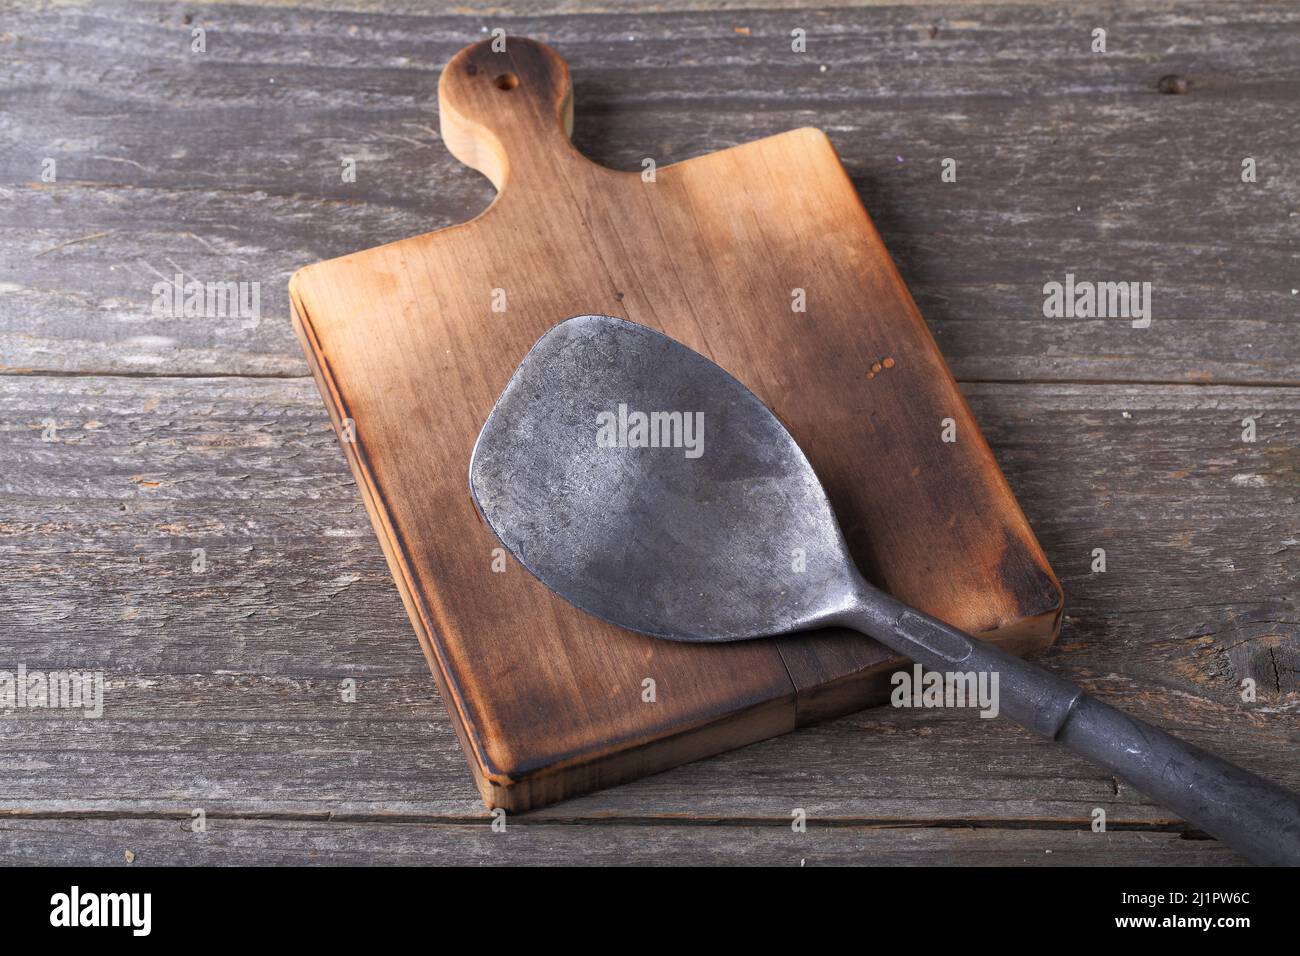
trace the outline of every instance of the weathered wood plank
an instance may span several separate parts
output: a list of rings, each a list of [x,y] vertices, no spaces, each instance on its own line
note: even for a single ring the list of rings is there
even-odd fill
[[[197,807],[220,813],[473,820],[486,818],[458,746],[433,692],[416,680],[359,680],[362,706],[351,710],[338,701],[337,682],[264,678],[143,676],[125,680],[111,675],[103,719],[78,721],[41,715],[3,716],[0,760],[6,771],[0,796],[0,815],[178,812]],[[1133,790],[1066,752],[1007,725],[952,713],[900,712],[882,707],[535,812],[546,820],[787,818],[799,806],[823,819],[898,822],[949,821],[1088,826],[1095,809],[1102,808],[1111,824],[1175,824],[1177,820]],[[1138,679],[1115,677],[1086,684],[1114,702],[1275,779],[1295,786],[1294,727],[1273,714],[1243,713]]]
[[[227,813],[321,813],[479,819],[483,811],[311,383],[305,380],[0,377],[0,435],[6,466],[0,473],[0,667],[104,669],[110,682],[102,720],[71,720],[35,711],[0,713],[0,809],[28,812],[178,811],[192,804]],[[1293,754],[1300,732],[1297,686],[1300,464],[1294,438],[1300,419],[1300,390],[1252,387],[973,384],[965,388],[973,408],[1066,588],[1068,616],[1059,645],[1044,660],[1117,703],[1275,779],[1300,787]],[[785,818],[793,806],[840,820],[1068,821],[1083,824],[1098,805],[1116,822],[1168,822],[1169,815],[1077,758],[1007,725],[962,714],[881,709],[835,721],[544,811],[557,820],[642,817]],[[1258,442],[1242,444],[1240,418],[1258,414]],[[191,547],[205,547],[211,565],[204,575],[191,572]],[[1259,700],[1243,705],[1238,687],[1245,676],[1258,680]],[[1094,547],[1107,548],[1107,573],[1090,572]],[[357,702],[342,702],[339,682],[358,680]],[[41,441],[45,418],[55,420],[57,442]]]
[[[1293,270],[1300,121],[1287,106],[1300,94],[1300,12],[1293,6],[1228,3],[1190,15],[1158,5],[1120,11],[1017,7],[744,12],[750,35],[738,35],[735,12],[519,17],[500,25],[554,43],[575,70],[578,144],[595,160],[620,168],[638,168],[644,156],[673,161],[808,123],[829,130],[959,379],[1300,382]],[[301,375],[306,370],[289,328],[284,286],[290,271],[305,263],[467,219],[488,205],[491,187],[448,156],[436,136],[435,85],[441,63],[484,27],[482,19],[223,7],[171,8],[122,4],[83,9],[48,6],[7,18],[0,65],[8,80],[0,124],[0,309],[0,366],[9,369],[177,374]],[[1044,319],[1042,285],[1069,272],[1091,279],[1151,281],[1154,325],[1134,330],[1123,320]],[[233,320],[174,319],[151,314],[153,284],[178,270],[202,279],[261,282],[263,315],[255,329]],[[1187,96],[1158,96],[1155,81],[1165,73],[1184,73],[1194,84]],[[209,30],[209,53],[192,56],[182,12]],[[1091,54],[1087,36],[1100,15],[1111,32],[1106,56]],[[791,23],[810,31],[806,57],[788,51]],[[1249,154],[1260,164],[1257,185],[1240,183],[1240,161]],[[357,183],[344,184],[338,172],[344,155],[359,160]],[[958,159],[959,182],[940,184],[939,161]],[[59,182],[38,181],[45,157],[58,160]]]
[[[1244,862],[1220,843],[1159,831],[1018,830],[952,827],[891,828],[819,825],[814,818],[804,834],[793,833],[788,824],[687,826],[508,824],[505,832],[493,833],[489,826],[208,819],[205,832],[194,833],[188,814],[176,819],[74,820],[0,820],[0,865],[63,864],[116,866],[329,864],[336,865],[695,865],[714,864],[783,866],[856,865],[1092,865],[1097,866],[1164,865],[1228,866]]]
[[[636,0],[512,0],[506,3],[493,3],[487,12],[494,16],[546,16],[560,14],[622,13],[641,15],[691,11],[714,11],[722,7],[735,6],[734,18],[742,30],[749,11],[742,3],[736,4],[714,0],[676,0],[648,3]],[[281,0],[237,0],[238,6],[278,8],[292,7],[360,13],[419,14],[427,12],[427,4],[414,0]],[[1009,4],[1023,5],[1025,0],[950,0],[938,4],[933,0],[840,0],[763,0],[763,10],[817,10],[867,6],[885,7],[902,6],[930,7],[991,6]],[[236,0],[215,0],[214,6],[232,3]],[[1191,0],[1182,6],[1194,6],[1197,0]],[[94,0],[74,0],[86,5]]]

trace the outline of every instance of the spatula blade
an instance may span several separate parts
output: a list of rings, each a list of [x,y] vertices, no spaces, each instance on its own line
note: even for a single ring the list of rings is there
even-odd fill
[[[568,319],[548,331],[526,355],[484,425],[470,461],[470,487],[481,513],[506,548],[551,590],[592,615],[628,629],[676,640],[730,641],[811,628],[844,606],[854,576],[839,528],[813,469],[785,427],[745,386],[702,355],[652,329],[606,315],[584,315]]]

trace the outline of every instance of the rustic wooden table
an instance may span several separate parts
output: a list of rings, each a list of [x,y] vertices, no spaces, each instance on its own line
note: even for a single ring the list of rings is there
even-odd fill
[[[1300,7],[1255,1],[1186,6],[919,6],[710,12],[705,2],[584,14],[567,2],[521,2],[509,12],[429,14],[365,0],[308,0],[305,6],[0,4],[0,671],[102,670],[108,680],[102,719],[31,708],[0,709],[0,862],[193,863],[1238,863],[1240,859],[1094,767],[1009,725],[942,711],[871,710],[512,820],[492,833],[290,326],[284,284],[297,266],[468,219],[491,201],[491,186],[447,155],[437,135],[436,80],[445,60],[495,26],[548,41],[571,63],[576,89],[576,143],[595,160],[624,170],[693,156],[801,125],[820,125],[834,140],[1066,588],[1067,613],[1059,644],[1042,661],[1116,703],[1292,787],[1300,787],[1300,516],[1300,268]],[[1153,322],[1043,316],[1044,283],[1077,279],[1151,282]],[[260,282],[260,321],[169,317],[154,310],[154,284],[180,274],[203,281]],[[807,30],[806,60],[789,57],[791,30]],[[946,157],[958,160],[958,182],[940,183]],[[342,157],[357,159],[356,182],[341,181]],[[792,832],[791,811],[807,809],[807,833]],[[1097,27],[1107,30],[1105,54],[1091,52]],[[1092,832],[1093,809],[1106,810],[1106,832]]]

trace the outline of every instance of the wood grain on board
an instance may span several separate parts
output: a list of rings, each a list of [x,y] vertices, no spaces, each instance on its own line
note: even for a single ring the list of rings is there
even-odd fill
[[[306,267],[290,283],[299,331],[426,655],[453,712],[482,795],[489,805],[525,809],[789,730],[798,724],[884,700],[887,675],[901,661],[867,639],[844,631],[704,648],[657,641],[597,622],[559,600],[512,562],[504,575],[490,570],[496,542],[465,492],[468,459],[478,430],[515,366],[543,331],[570,315],[601,311],[652,326],[709,356],[749,385],[790,427],[824,482],[858,562],[873,579],[899,597],[1019,652],[1045,647],[1055,636],[1061,604],[1060,588],[828,139],[816,129],[800,129],[645,174],[612,171],[590,162],[571,146],[572,90],[568,68],[550,47],[516,36],[498,53],[490,39],[463,50],[444,69],[438,93],[447,149],[494,182],[499,197],[471,223]],[[654,703],[641,699],[646,677],[657,684]]]

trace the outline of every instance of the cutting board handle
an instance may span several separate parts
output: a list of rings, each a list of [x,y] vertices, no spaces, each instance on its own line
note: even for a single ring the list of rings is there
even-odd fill
[[[508,181],[533,176],[554,176],[554,165],[582,158],[569,141],[573,124],[572,87],[567,63],[550,47],[529,38],[502,36],[468,46],[455,55],[442,72],[439,82],[440,128],[445,145],[459,161],[485,174],[501,192]]]

